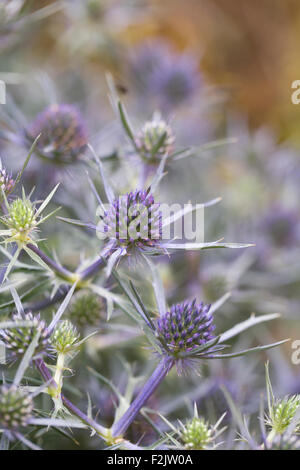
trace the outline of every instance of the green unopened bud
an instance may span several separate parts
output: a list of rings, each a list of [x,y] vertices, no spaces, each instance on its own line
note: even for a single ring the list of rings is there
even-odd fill
[[[68,320],[64,320],[59,322],[55,328],[53,333],[50,339],[52,345],[56,352],[64,354],[68,352],[74,348],[79,339],[79,334],[75,326]]]
[[[295,414],[297,409],[300,405],[300,395],[295,395],[290,397],[286,397],[273,403],[270,410],[269,415],[266,420],[266,424],[271,427],[274,434],[283,434],[291,422]],[[296,429],[296,430],[300,430],[300,419]]]
[[[101,298],[92,292],[86,291],[80,291],[74,297],[70,305],[69,310],[69,317],[74,323],[80,327],[89,326],[98,326],[102,314],[104,310],[104,306]]]
[[[7,226],[10,231],[11,241],[17,241],[15,242],[25,243],[30,241],[30,236],[31,232],[35,231],[37,222],[35,214],[36,212],[35,208],[31,201],[27,198],[18,198],[12,202],[8,208],[8,212],[7,216],[3,217],[3,223]]]
[[[25,392],[21,389],[15,386],[9,386],[4,385],[0,387],[0,427],[9,430],[13,430],[27,425],[30,418],[32,414],[33,406],[32,399],[29,394]]]
[[[170,127],[159,115],[154,115],[151,121],[147,121],[136,138],[136,143],[140,156],[148,163],[152,164],[158,162],[166,154],[170,155],[175,138]]]
[[[187,449],[198,450],[202,450],[206,449],[212,440],[212,431],[208,423],[202,418],[195,417],[186,423],[186,424],[182,432],[182,439]]]

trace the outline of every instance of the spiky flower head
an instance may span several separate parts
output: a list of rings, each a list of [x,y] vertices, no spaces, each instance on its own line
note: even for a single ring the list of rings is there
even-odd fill
[[[67,104],[53,105],[47,108],[38,115],[33,123],[26,132],[27,136],[30,140],[34,140],[41,133],[35,150],[40,156],[48,159],[56,163],[71,163],[75,161],[81,156],[85,149],[87,144],[87,135],[81,115],[75,106]]]
[[[157,245],[161,239],[162,235],[162,222],[161,213],[159,210],[159,204],[156,204],[149,188],[148,190],[131,192],[124,195],[115,200],[104,213],[100,215],[101,221],[98,226],[98,231],[100,231],[104,238],[109,239],[113,250],[116,248],[121,248],[126,252],[131,249],[135,248],[139,248],[143,250],[151,249]]]
[[[273,432],[277,434],[283,434],[286,430],[291,422],[297,410],[300,405],[300,395],[295,395],[291,396],[287,396],[282,399],[277,400],[272,404],[270,408],[269,413],[266,419],[266,424],[271,427]],[[299,422],[295,430],[300,430],[300,420]]]
[[[204,305],[203,302],[196,304],[196,298],[193,301],[180,303],[172,306],[170,310],[160,317],[157,321],[157,336],[167,347],[167,351],[176,358],[180,358],[181,353],[192,352],[201,346],[205,346],[209,342],[214,339],[213,332],[215,328],[213,324],[213,315],[209,313],[210,305]]]
[[[135,140],[136,146],[141,157],[149,164],[154,164],[160,161],[163,156],[171,153],[175,139],[171,127],[163,120],[159,114],[154,114],[153,118],[145,123]]]
[[[203,418],[199,417],[194,417],[186,423],[183,429],[182,434],[182,439],[185,445],[188,450],[203,450],[208,447],[212,440],[212,430],[207,422]]]
[[[34,357],[41,355],[46,353],[49,347],[49,338],[50,334],[45,321],[41,319],[39,314],[35,315],[31,312],[25,313],[16,313],[12,316],[12,320],[15,324],[16,327],[0,330],[0,338],[4,343],[6,348],[10,351],[13,358],[23,356],[34,339],[38,334],[38,341],[34,353]]]
[[[38,226],[48,218],[54,214],[58,209],[43,218],[42,213],[43,211],[49,203],[54,194],[57,189],[58,185],[57,185],[37,209],[36,203],[33,203],[25,194],[25,192],[23,188],[22,198],[18,198],[12,201],[9,205],[6,200],[7,214],[1,218],[2,223],[7,227],[7,230],[2,230],[1,234],[6,243],[15,242],[22,247],[28,243],[34,242],[35,234],[38,230]]]
[[[28,393],[14,385],[10,386],[2,385],[0,388],[0,428],[3,428],[7,430],[14,430],[27,425],[29,420],[32,415],[33,406],[33,402],[31,397]]]
[[[75,326],[68,320],[65,320],[58,322],[52,334],[50,339],[52,346],[57,353],[66,353],[73,349],[78,341],[80,336]]]
[[[98,326],[104,309],[104,306],[101,298],[97,295],[92,292],[83,290],[78,292],[73,298],[68,310],[69,316],[72,321],[77,325],[81,327],[88,326]]]
[[[300,450],[300,440],[298,436],[293,436],[277,435],[272,441],[272,442],[268,444],[268,450]]]
[[[27,198],[18,198],[13,201],[10,205],[8,209],[8,214],[3,219],[4,224],[10,229],[11,233],[11,237],[14,241],[18,241],[21,243],[25,243],[30,240],[30,234],[36,230],[36,211],[33,203]]]

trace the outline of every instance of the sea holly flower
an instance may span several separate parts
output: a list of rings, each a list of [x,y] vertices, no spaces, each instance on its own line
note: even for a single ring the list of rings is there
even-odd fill
[[[242,356],[256,351],[260,351],[281,345],[282,341],[264,346],[260,346],[237,352],[218,354],[226,347],[225,342],[247,329],[259,323],[276,318],[277,314],[264,315],[260,317],[253,317],[235,326],[219,336],[213,336],[213,312],[223,304],[219,301],[210,307],[202,303],[198,304],[194,301],[177,304],[170,309],[166,309],[166,301],[160,279],[154,266],[148,261],[152,272],[154,289],[159,316],[155,322],[132,283],[128,284],[120,278],[118,274],[114,273],[115,278],[140,317],[142,327],[151,345],[160,359],[159,363],[151,376],[123,416],[113,424],[111,432],[113,437],[122,436],[146,402],[174,366],[176,366],[179,374],[186,373],[190,367],[194,368],[199,361],[205,359],[229,358]],[[123,312],[127,313],[125,308]]]
[[[266,417],[266,423],[271,429],[272,434],[276,435],[279,434],[283,434],[287,429],[289,425],[294,417],[296,412],[300,405],[300,395],[295,395],[293,396],[287,396],[281,399],[274,399],[271,405],[267,416]],[[298,423],[296,427],[296,431],[300,429],[300,417]]]
[[[49,341],[50,335],[46,322],[42,320],[39,314],[33,314],[32,312],[22,313],[16,312],[18,313],[13,314],[11,321],[15,323],[15,327],[0,330],[0,337],[6,348],[10,353],[12,358],[19,358],[23,356],[36,336],[38,336],[38,341],[34,351],[34,357],[37,357],[46,354],[49,349],[50,343]],[[25,326],[27,322],[29,326]]]
[[[57,323],[51,336],[50,340],[52,346],[59,355],[60,353],[65,354],[75,348],[80,336],[75,326],[68,320],[64,320]]]
[[[207,421],[203,417],[199,417],[197,407],[195,402],[194,407],[194,414],[193,418],[189,420],[183,425],[180,421],[181,428],[178,432],[182,441],[183,441],[184,445],[187,450],[202,450],[213,449],[217,447],[216,440],[225,430],[227,428],[218,429],[226,414],[223,414],[216,424],[213,426]]]
[[[30,395],[19,387],[13,385],[9,386],[3,384],[0,388],[0,428],[4,428],[6,430],[13,431],[26,426],[29,422],[32,416],[33,406],[33,401]]]
[[[220,348],[214,347],[218,340],[213,334],[215,327],[213,324],[213,315],[209,311],[211,306],[201,303],[197,304],[195,298],[193,301],[180,303],[172,306],[170,310],[159,317],[157,321],[155,335],[161,344],[163,352],[173,358],[177,365],[178,370],[180,373],[184,372],[185,368],[189,363],[189,358],[193,357],[195,352],[206,354],[211,354]]]
[[[72,300],[68,309],[68,316],[71,320],[73,322],[80,327],[91,326],[98,326],[102,315],[104,311],[104,305],[101,297],[97,295],[92,292],[83,289],[74,295]]]
[[[265,417],[265,423],[271,430],[267,439],[271,443],[275,436],[284,434],[286,432],[293,421],[293,429],[295,433],[300,430],[300,418],[295,421],[294,418],[300,406],[300,395],[286,396],[280,399],[276,399],[274,396],[273,390],[269,374],[269,364],[267,363],[265,368],[266,370],[266,384],[268,404],[268,410]]]
[[[27,139],[31,140],[35,139],[37,135],[41,135],[35,150],[38,155],[55,163],[62,164],[67,164],[78,160],[86,148],[87,142],[87,134],[83,120],[81,115],[75,106],[67,104],[62,104],[58,105],[52,105],[47,108],[38,115],[33,123],[26,131]]]
[[[165,155],[170,155],[172,151],[175,137],[170,126],[161,118],[160,114],[155,113],[150,121],[147,121],[135,138],[135,142],[136,148],[141,158],[148,164],[156,164]]]
[[[35,243],[36,233],[40,224],[42,223],[55,213],[58,209],[44,217],[42,217],[42,213],[52,198],[58,187],[57,185],[37,209],[37,203],[31,202],[30,198],[26,196],[24,189],[23,189],[21,198],[17,198],[9,204],[6,199],[7,215],[2,216],[1,219],[2,223],[7,226],[7,230],[2,230],[0,234],[4,239],[5,244],[6,243],[16,242],[20,248],[24,247],[29,243]]]

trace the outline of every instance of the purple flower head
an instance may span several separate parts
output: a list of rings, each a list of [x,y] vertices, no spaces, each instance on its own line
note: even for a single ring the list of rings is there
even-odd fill
[[[207,352],[206,345],[209,349],[209,345],[215,338],[213,332],[215,328],[213,324],[213,316],[209,311],[211,305],[206,305],[202,302],[196,305],[196,298],[193,301],[180,303],[172,306],[170,310],[160,317],[157,321],[157,327],[156,336],[163,346],[164,352],[174,358],[179,363],[179,373],[184,369],[184,358],[192,357],[198,353],[201,348]]]
[[[49,340],[50,334],[45,321],[41,319],[39,314],[34,315],[30,312],[22,314],[20,313],[15,313],[12,317],[12,321],[15,322],[15,327],[0,330],[0,338],[3,342],[6,348],[10,351],[12,358],[20,357],[25,354],[32,341],[37,334],[39,334],[38,344],[37,345],[34,354],[34,358],[45,353],[50,345]],[[30,324],[24,326],[24,322],[28,322]]]
[[[126,194],[116,199],[100,217],[101,221],[100,225],[98,229],[104,234],[109,241],[112,251],[119,248],[123,249],[125,253],[134,248],[144,250],[156,248],[162,236],[162,225],[161,214],[159,210],[159,204],[156,203],[149,189],[141,191],[137,190]]]
[[[168,109],[182,104],[190,99],[200,86],[202,81],[198,69],[197,61],[191,55],[184,53],[179,53],[172,50],[166,43],[156,40],[143,45],[138,48],[131,64],[133,77],[143,93],[157,96],[161,105]]]
[[[87,133],[81,115],[75,106],[66,104],[54,105],[47,108],[38,115],[30,127],[26,130],[27,138],[34,140],[40,133],[41,135],[37,143],[36,151],[40,156],[58,163],[71,163],[77,160],[85,150],[87,143]]]

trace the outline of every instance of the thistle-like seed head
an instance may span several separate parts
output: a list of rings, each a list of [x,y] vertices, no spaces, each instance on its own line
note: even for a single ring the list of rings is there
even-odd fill
[[[17,325],[13,328],[8,328],[0,331],[0,339],[4,342],[5,346],[11,353],[12,357],[20,357],[25,353],[35,336],[39,334],[38,344],[37,345],[34,354],[34,358],[45,353],[49,347],[49,337],[50,335],[45,321],[40,318],[40,315],[34,315],[30,312],[22,314],[18,313],[13,314],[12,321]],[[24,326],[24,322],[30,322],[30,326]]]
[[[41,156],[57,163],[71,163],[75,161],[81,156],[85,149],[87,144],[87,136],[84,124],[81,116],[77,108],[72,105],[63,104],[61,105],[53,105],[47,108],[37,116],[31,127],[26,131],[27,136],[30,140],[34,140],[39,134],[41,134],[36,147],[36,152]]]
[[[147,163],[152,164],[159,163],[159,161],[165,154],[169,155],[171,153],[175,138],[170,127],[160,116],[154,115],[151,121],[147,121],[137,136],[135,141],[140,155]]]
[[[213,333],[215,328],[212,324],[213,320],[213,316],[209,313],[210,305],[205,305],[201,303],[197,305],[195,300],[181,303],[172,306],[170,310],[160,317],[157,322],[157,336],[163,343],[167,344],[170,353],[176,357],[178,353],[192,351],[196,348],[205,344],[214,338]]]
[[[29,394],[25,392],[21,389],[13,385],[9,387],[3,384],[0,388],[0,428],[3,428],[7,430],[14,430],[27,425],[29,420],[31,417],[33,408],[33,404],[32,399]]]
[[[101,314],[103,313],[104,307],[102,300],[100,297],[89,291],[79,291],[74,297],[70,305],[68,310],[70,319],[77,325],[81,327],[88,326],[97,326],[101,318]]]
[[[80,335],[79,334],[75,326],[68,320],[63,320],[58,323],[55,328],[51,336],[51,343],[53,347],[57,353],[66,353],[71,350],[75,346],[78,341]]]
[[[283,434],[291,422],[295,414],[297,409],[300,405],[300,395],[295,395],[293,396],[288,396],[281,399],[272,404],[269,414],[266,419],[266,424],[274,430],[276,434]],[[300,423],[299,421],[297,428],[299,431],[300,427]]]
[[[131,192],[119,197],[109,208],[104,214],[100,216],[101,220],[98,228],[109,240],[114,241],[116,246],[122,247],[127,249],[135,247],[142,248],[155,246],[161,238],[162,234],[162,226],[161,213],[159,210],[159,204],[155,203],[153,198],[148,189],[144,191],[139,191]]]
[[[186,448],[190,450],[202,450],[206,449],[209,444],[211,443],[212,439],[212,431],[208,423],[202,418],[195,417],[186,423],[182,432],[182,439],[184,443]]]

